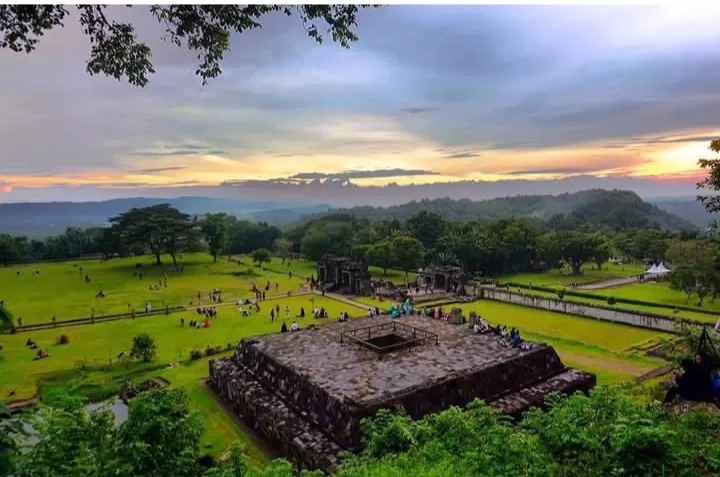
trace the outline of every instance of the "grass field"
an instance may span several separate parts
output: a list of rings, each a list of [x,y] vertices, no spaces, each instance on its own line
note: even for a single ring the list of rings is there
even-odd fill
[[[600,321],[491,301],[480,301],[458,305],[467,316],[470,311],[475,311],[492,323],[497,323],[520,329],[523,337],[532,341],[544,342],[554,346],[566,364],[597,373],[601,382],[614,383],[625,381],[639,376],[661,365],[661,361],[641,356],[631,349],[635,346],[667,336],[663,333]]]
[[[644,265],[640,264],[606,264],[599,270],[591,264],[587,264],[582,267],[583,274],[579,276],[570,275],[565,269],[556,269],[550,270],[544,273],[525,273],[504,275],[498,278],[498,282],[511,282],[525,285],[530,284],[537,286],[558,287],[564,287],[574,283],[582,284],[589,283],[611,278],[622,278],[634,276],[641,274],[645,269]]]
[[[303,306],[307,315],[314,306],[324,306],[332,320],[345,310],[352,316],[365,316],[365,308],[355,308],[327,297],[300,293],[305,277],[315,274],[314,263],[298,260],[286,265],[276,258],[262,270],[245,259],[239,264],[223,259],[216,264],[205,254],[184,256],[185,271],[177,274],[167,266],[153,267],[148,257],[107,261],[51,263],[21,267],[21,276],[16,275],[16,267],[0,269],[0,297],[17,316],[22,316],[24,324],[48,321],[53,314],[60,321],[89,315],[93,307],[96,316],[127,311],[128,303],[139,310],[148,299],[155,308],[197,302],[197,292],[203,294],[203,304],[208,304],[206,293],[213,288],[223,289],[225,304],[218,306],[218,316],[207,329],[189,329],[186,323],[197,316],[192,310],[165,315],[67,327],[0,336],[4,359],[0,363],[0,402],[33,397],[40,389],[45,398],[57,390],[73,390],[85,396],[100,400],[117,393],[126,381],[138,382],[157,377],[166,378],[172,386],[187,388],[193,405],[204,417],[205,427],[202,443],[211,454],[220,456],[230,441],[241,439],[254,462],[264,462],[269,455],[206,389],[202,380],[208,376],[208,358],[190,362],[188,353],[194,349],[204,350],[208,346],[233,346],[243,337],[279,331],[282,321],[297,320],[301,327],[324,322],[310,317],[293,318]],[[612,383],[630,380],[658,366],[657,362],[640,356],[630,349],[633,345],[657,338],[659,333],[492,302],[462,305],[467,313],[473,308],[492,321],[520,328],[525,338],[549,343],[555,347],[568,365],[596,372],[601,382]],[[155,362],[123,364],[118,362],[118,353],[130,350],[132,337],[145,331],[157,341],[158,350]],[[280,295],[260,303],[261,311],[243,318],[234,304],[236,298],[250,298],[252,282],[261,287],[271,281],[271,294]],[[24,346],[28,337],[50,353],[50,358],[34,361],[35,352]],[[147,288],[166,272],[169,286],[156,291]],[[281,307],[281,318],[271,322],[269,311],[275,304]],[[143,263],[144,280],[133,275],[136,263]],[[389,271],[387,279],[405,281],[402,272]],[[56,345],[59,335],[68,335],[69,345]],[[92,277],[92,284],[85,284],[79,266]],[[94,295],[101,286],[107,297],[97,300]],[[361,299],[367,305],[379,304],[373,299]],[[285,319],[285,306],[290,309],[291,318]],[[292,278],[287,275],[288,268],[294,273]],[[33,276],[33,270],[40,270],[40,275]],[[183,317],[187,326],[179,326]]]
[[[603,289],[592,292],[605,297],[623,298],[647,301],[663,304],[670,308],[677,306],[686,306],[697,307],[697,299],[694,295],[688,303],[687,297],[684,293],[676,291],[670,289],[667,282],[654,283],[647,282],[643,283],[636,283],[609,289]],[[702,309],[716,311],[720,311],[720,299],[713,303],[708,297],[703,303]],[[679,312],[684,315],[687,312]],[[712,321],[717,321],[717,317]]]
[[[646,313],[662,315],[677,319],[688,319],[712,323],[716,323],[720,316],[707,313],[692,311],[678,310],[671,305],[661,306],[652,306],[622,303],[617,303],[611,306],[607,302],[607,297],[611,296],[616,298],[620,296],[612,292],[620,289],[634,286],[636,285],[624,285],[626,286],[605,290],[599,290],[594,292],[586,291],[586,292],[598,294],[597,298],[576,297],[566,294],[562,300],[569,302],[586,303],[592,305],[607,307],[611,307],[620,310],[628,310]],[[511,288],[511,291],[538,296],[553,298],[557,298],[557,294],[538,290],[522,289],[517,290]],[[600,294],[605,291],[605,295]]]

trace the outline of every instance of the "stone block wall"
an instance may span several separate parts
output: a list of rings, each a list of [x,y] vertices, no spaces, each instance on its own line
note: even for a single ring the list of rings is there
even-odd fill
[[[675,326],[677,321],[670,317],[610,308],[592,306],[558,299],[511,292],[507,290],[498,288],[482,288],[482,298],[498,301],[557,312],[644,328],[672,333],[676,333]]]
[[[245,366],[262,385],[283,396],[287,405],[295,409],[307,419],[334,437],[337,442],[346,447],[352,447],[358,444],[353,436],[356,432],[356,426],[353,419],[356,410],[352,405],[340,401],[331,396],[321,388],[313,385],[306,379],[293,370],[279,363],[270,356],[257,349],[253,344],[252,340],[243,340],[235,353],[233,360],[237,363]]]

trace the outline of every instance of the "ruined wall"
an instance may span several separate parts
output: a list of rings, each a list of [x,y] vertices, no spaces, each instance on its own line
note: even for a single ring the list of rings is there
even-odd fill
[[[281,397],[267,390],[251,373],[248,369],[231,359],[209,361],[209,385],[231,408],[234,413],[271,443],[282,455],[301,467],[312,469],[318,468],[331,472],[339,468],[338,454],[342,449],[301,415],[289,407]]]
[[[352,416],[357,412],[353,407],[334,398],[322,389],[314,385],[294,371],[282,365],[268,355],[258,350],[251,341],[243,340],[237,350],[233,360],[248,368],[253,374],[266,388],[282,395],[285,399],[287,405],[294,408],[306,418],[316,424],[319,429],[325,429],[328,434],[332,435],[339,444],[348,447],[355,445],[353,436],[355,432]]]
[[[584,317],[624,324],[666,332],[675,333],[675,326],[678,321],[671,318],[657,315],[593,306],[570,302],[558,299],[511,292],[504,289],[494,288],[482,288],[482,298],[568,314]]]
[[[416,420],[427,414],[437,412],[452,406],[463,406],[477,398],[490,402],[516,391],[539,383],[564,372],[566,368],[553,348],[545,346],[539,346],[533,350],[523,354],[514,359],[497,363],[472,373],[449,376],[440,382],[432,383],[421,389],[414,389],[411,394],[387,398],[383,401],[373,403],[360,412],[361,417],[374,414],[378,409],[400,405]]]

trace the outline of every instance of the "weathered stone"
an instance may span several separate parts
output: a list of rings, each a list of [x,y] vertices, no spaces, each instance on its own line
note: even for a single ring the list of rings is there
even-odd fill
[[[342,449],[358,449],[360,442],[359,421],[383,408],[402,406],[414,418],[480,398],[510,414],[517,415],[532,406],[541,404],[545,396],[552,391],[571,392],[590,389],[595,383],[595,376],[566,368],[552,347],[537,345],[529,351],[505,347],[496,336],[474,334],[466,326],[453,326],[434,319],[419,317],[404,317],[401,322],[437,335],[439,340],[388,353],[380,353],[347,339],[341,341],[341,333],[389,322],[385,317],[372,317],[352,322],[327,325],[316,330],[270,335],[241,342],[232,358],[210,362],[210,385],[232,406],[233,410],[271,441],[289,458],[301,466],[334,470],[338,464],[336,455]]]

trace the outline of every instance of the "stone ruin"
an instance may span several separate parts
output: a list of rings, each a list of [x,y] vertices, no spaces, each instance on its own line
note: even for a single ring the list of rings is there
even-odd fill
[[[452,326],[437,320],[413,316],[391,321],[381,316],[327,325],[311,330],[275,334],[243,340],[232,357],[209,362],[209,384],[240,418],[256,430],[285,457],[304,468],[319,468],[332,473],[339,468],[338,453],[342,450],[358,451],[361,445],[360,421],[383,408],[402,406],[414,419],[457,405],[463,406],[477,397],[505,413],[517,417],[531,407],[542,405],[549,392],[587,391],[595,385],[595,376],[565,367],[552,347],[540,344],[528,351],[503,346],[497,336],[474,334],[465,326]]]
[[[338,257],[330,254],[326,254],[318,261],[317,268],[318,281],[327,290],[354,295],[371,295],[372,291],[370,283],[371,277],[368,269],[368,265],[364,261],[346,257]]]
[[[417,286],[422,289],[430,289],[428,290],[450,292],[459,295],[466,295],[465,288],[468,282],[468,277],[462,268],[457,266],[437,265],[431,265],[420,271],[417,278]]]

